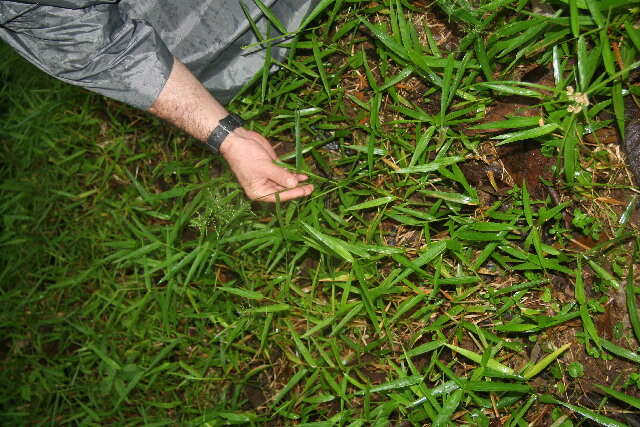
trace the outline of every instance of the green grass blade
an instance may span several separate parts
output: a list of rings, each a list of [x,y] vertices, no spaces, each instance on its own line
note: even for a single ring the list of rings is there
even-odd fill
[[[549,395],[543,395],[539,398],[543,403],[547,403],[560,405],[565,407],[581,415],[586,418],[596,422],[601,425],[607,427],[626,427],[626,424],[624,424],[615,420],[588,409],[570,404],[559,400]]]
[[[445,346],[467,358],[479,364],[482,362],[482,356],[476,353],[469,350],[464,349],[454,345],[449,344],[445,344]],[[487,362],[487,367],[508,375],[513,375],[514,373],[512,369],[508,367],[493,359],[489,359]]]
[[[388,196],[375,199],[374,199],[361,203],[351,206],[345,210],[347,211],[351,211],[368,209],[385,205],[397,199],[393,196]]]
[[[318,40],[314,33],[312,40],[312,50],[317,69],[321,79],[324,88],[327,95],[330,100],[331,98],[331,91],[330,86],[325,67],[323,61]]]
[[[637,340],[640,342],[640,311],[637,302],[637,295],[634,274],[634,269],[635,261],[637,258],[638,253],[637,247],[633,254],[629,267],[625,289],[626,304],[632,329]]]
[[[287,29],[284,26],[280,21],[266,5],[260,0],[254,0],[255,3],[262,12],[267,19],[271,22],[280,33],[284,34],[288,33]]]
[[[597,388],[603,391],[607,394],[640,410],[640,399],[637,398],[624,393],[619,392],[609,387],[597,384],[594,384]]]
[[[532,366],[523,373],[523,376],[528,379],[532,378],[542,371],[550,364],[555,360],[572,345],[568,343],[554,351]]]
[[[456,390],[451,394],[445,402],[442,409],[438,414],[436,418],[433,423],[433,427],[444,427],[450,424],[450,418],[458,407],[461,401],[463,394],[463,390]]]

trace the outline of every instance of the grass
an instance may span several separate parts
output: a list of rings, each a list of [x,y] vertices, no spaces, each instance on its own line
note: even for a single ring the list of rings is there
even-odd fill
[[[640,372],[637,267],[639,241],[636,193],[612,135],[624,130],[624,101],[640,94],[633,78],[640,50],[637,3],[629,1],[450,1],[320,1],[317,16],[289,43],[292,54],[275,75],[264,72],[230,106],[270,139],[278,142],[286,166],[309,174],[317,189],[310,198],[272,207],[248,203],[222,163],[180,132],[140,112],[58,82],[33,69],[2,44],[0,72],[2,253],[0,259],[2,348],[0,416],[6,425],[340,425],[509,425],[632,425],[640,410]],[[544,167],[529,164],[535,153]]]

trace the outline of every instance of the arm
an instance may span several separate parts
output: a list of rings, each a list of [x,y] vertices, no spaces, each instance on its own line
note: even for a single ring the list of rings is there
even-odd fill
[[[309,195],[313,190],[313,185],[298,185],[308,178],[304,175],[292,173],[272,163],[278,158],[268,141],[258,133],[240,128],[227,136],[220,148],[221,153],[227,161],[236,177],[250,199],[263,201],[276,202],[276,192],[281,202]],[[179,60],[175,59],[170,76],[159,96],[149,111],[159,117],[168,121],[184,130],[201,141],[205,141],[221,119],[227,116],[228,112],[207,90]]]
[[[0,36],[26,58],[44,71],[68,83],[75,84],[153,113],[174,123],[200,140],[205,140],[221,119],[227,115],[226,111],[179,61],[175,60],[156,32],[148,23],[121,15],[116,1],[79,9],[67,9],[63,7],[43,6],[12,2],[0,2]],[[268,141],[259,134],[243,129],[239,129],[227,137],[220,150],[249,197],[256,200],[275,201],[277,191],[282,201],[308,195],[314,188],[309,185],[295,188],[306,176],[293,174],[273,164],[276,156]],[[76,4],[68,0],[47,0],[52,4]],[[83,0],[83,4],[93,4],[94,0]]]

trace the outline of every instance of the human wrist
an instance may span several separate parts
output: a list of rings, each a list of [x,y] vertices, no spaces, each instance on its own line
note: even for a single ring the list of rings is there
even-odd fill
[[[219,152],[222,156],[226,158],[232,150],[232,146],[235,146],[238,141],[244,139],[248,138],[249,131],[243,127],[239,127],[232,132],[228,134],[220,146]]]
[[[205,143],[212,152],[222,154],[222,146],[232,134],[244,124],[243,118],[235,114],[228,114],[220,119],[205,141]]]

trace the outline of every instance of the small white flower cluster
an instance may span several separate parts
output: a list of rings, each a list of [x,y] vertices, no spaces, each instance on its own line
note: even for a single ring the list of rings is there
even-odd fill
[[[586,93],[576,92],[572,86],[568,86],[566,90],[567,95],[569,99],[574,104],[567,106],[567,111],[571,113],[577,114],[582,111],[582,109],[590,104]]]

